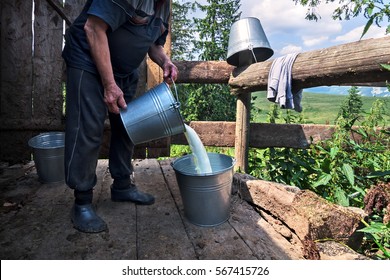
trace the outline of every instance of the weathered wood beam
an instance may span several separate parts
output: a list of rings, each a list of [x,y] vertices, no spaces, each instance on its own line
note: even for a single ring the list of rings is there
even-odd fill
[[[176,83],[199,83],[212,84],[214,83],[227,84],[234,67],[230,65],[225,61],[174,61],[174,64],[178,67],[179,75]]]
[[[312,139],[313,143],[326,139],[329,139],[334,131],[334,126],[330,125],[296,124],[280,124],[258,123],[250,123],[250,129],[249,146],[255,148],[280,147],[303,148],[307,147]],[[205,146],[226,147],[235,147],[235,138],[236,122],[230,122],[194,121],[188,123],[197,133]],[[35,119],[27,120],[20,119],[18,120],[10,120],[0,119],[0,129],[2,134],[5,133],[40,131],[64,131],[65,127],[64,123],[52,120]],[[189,145],[183,133],[172,137],[171,144]],[[105,131],[110,131],[110,126],[107,120],[105,124]]]
[[[336,46],[314,51],[306,52],[299,54],[292,68],[293,87],[298,88],[308,88],[317,86],[365,83],[371,83],[382,82],[390,80],[390,72],[382,68],[380,64],[390,64],[390,37],[386,36],[378,39],[369,39]],[[234,69],[229,82],[233,94],[240,94],[263,90],[267,89],[268,75],[272,61],[266,61],[248,66]]]
[[[311,142],[314,143],[325,139],[329,139],[334,131],[334,126],[330,125],[294,124],[279,124],[257,123],[250,123],[249,143],[249,147],[258,148],[277,147],[306,148]],[[236,122],[193,121],[188,124],[190,126],[196,131],[205,146],[228,147],[235,147]],[[171,143],[174,144],[189,145],[183,133],[172,137]]]

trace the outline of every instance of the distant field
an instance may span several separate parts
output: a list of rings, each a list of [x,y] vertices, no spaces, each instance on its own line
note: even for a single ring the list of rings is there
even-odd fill
[[[306,123],[321,124],[334,124],[334,121],[338,113],[340,108],[347,96],[338,95],[322,94],[304,92],[301,104],[303,109],[301,113]],[[257,92],[252,94],[252,96],[257,96],[253,106],[261,111],[253,116],[255,122],[267,122],[267,114],[270,109],[270,105],[274,104],[267,100],[265,92]],[[378,98],[374,97],[368,97],[362,96],[363,108],[368,113],[373,102],[377,99],[382,99],[386,101],[386,117],[387,124],[390,124],[390,97],[382,97]],[[295,110],[293,114],[299,114]],[[282,110],[283,113],[285,110]]]

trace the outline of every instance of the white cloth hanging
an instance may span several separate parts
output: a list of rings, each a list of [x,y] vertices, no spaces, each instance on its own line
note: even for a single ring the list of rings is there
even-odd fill
[[[275,59],[272,64],[270,70],[268,78],[267,97],[269,101],[279,104],[281,108],[286,109],[293,109],[298,112],[302,111],[301,103],[302,95],[302,90],[300,89],[293,92],[291,82],[292,84],[292,66],[298,54],[299,53],[292,53]]]

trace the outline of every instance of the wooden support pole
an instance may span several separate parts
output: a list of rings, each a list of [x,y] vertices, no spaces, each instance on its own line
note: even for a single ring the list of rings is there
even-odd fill
[[[238,96],[237,101],[236,124],[235,141],[235,158],[236,160],[235,171],[240,172],[247,173],[248,169],[249,140],[250,122],[251,98],[251,94],[244,94]]]

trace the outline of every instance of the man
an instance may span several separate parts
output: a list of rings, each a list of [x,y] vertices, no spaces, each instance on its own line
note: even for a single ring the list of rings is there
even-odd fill
[[[119,116],[120,108],[126,108],[126,104],[130,102],[135,94],[138,78],[137,69],[147,53],[163,70],[164,81],[169,82],[177,78],[177,69],[163,50],[168,30],[168,21],[170,10],[170,0],[88,0],[81,13],[66,33],[63,55],[67,68],[65,163],[65,179],[68,186],[74,190],[75,201],[71,211],[71,219],[75,228],[81,232],[95,233],[107,230],[107,224],[97,214],[92,206],[93,190],[96,183],[96,169],[104,128],[104,122],[108,111],[111,128],[109,159],[109,170],[113,180],[111,188],[111,200],[116,201],[126,201],[148,205],[154,203],[154,197],[137,189],[132,179],[133,168],[131,162],[134,146],[127,134]]]

